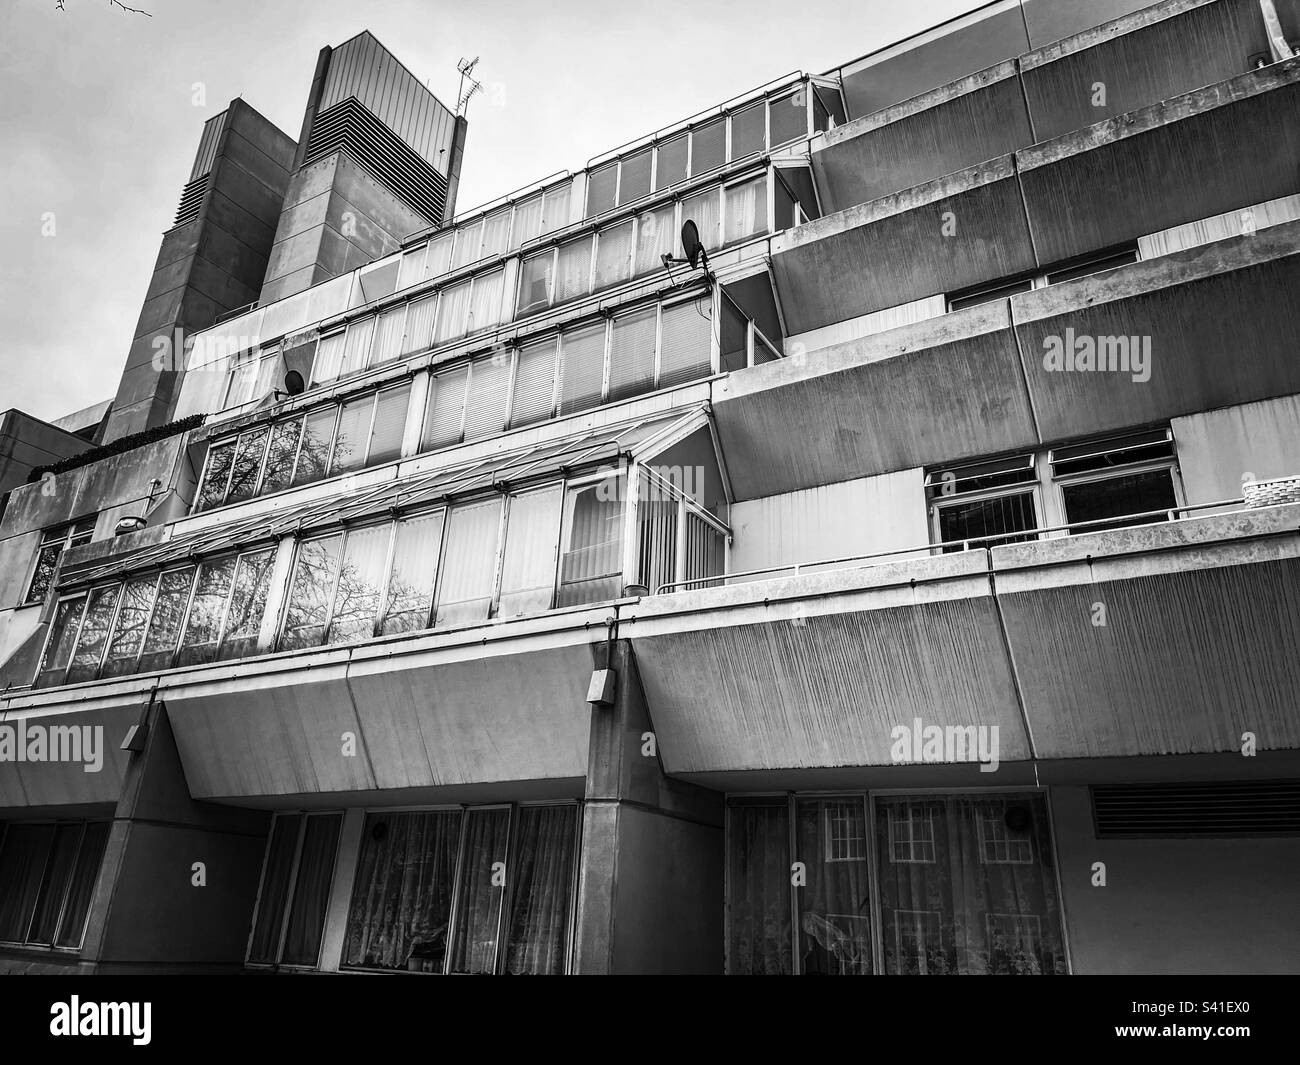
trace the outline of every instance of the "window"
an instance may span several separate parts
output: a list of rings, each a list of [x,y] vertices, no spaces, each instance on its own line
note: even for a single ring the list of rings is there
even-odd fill
[[[454,230],[448,230],[431,238],[428,245],[425,272],[425,278],[434,278],[448,272],[451,268],[451,257],[455,234]]]
[[[603,395],[606,339],[606,327],[603,321],[598,324],[564,333],[561,338],[561,381],[559,413],[561,417],[599,405]]]
[[[310,381],[313,386],[334,380],[343,373],[346,339],[346,331],[344,330],[321,337],[318,343]]]
[[[800,971],[807,974],[834,975],[866,975],[872,971],[871,894],[870,890],[865,805],[861,796],[848,799],[800,799],[795,804],[797,859],[804,863],[807,884],[795,893],[799,909],[796,940]]]
[[[480,219],[457,228],[454,254],[452,261],[452,268],[456,269],[477,261],[481,256],[483,229],[483,221]]]
[[[520,314],[549,304],[551,297],[555,252],[551,249],[523,259],[520,269],[520,278],[516,311]]]
[[[264,861],[256,911],[246,959],[250,965],[279,965],[314,968],[319,962],[319,955],[342,818],[341,813],[277,814],[274,818]]]
[[[1001,282],[948,298],[948,311],[950,312],[987,303],[1009,299],[1013,295],[1029,291],[1034,287],[1031,277],[1008,282]]]
[[[976,808],[980,861],[985,864],[1030,864],[1034,861],[1032,839],[1028,830],[1029,818],[1027,809],[1023,807],[1009,807],[1005,802],[984,804]],[[1013,809],[1023,813],[1012,814]]]
[[[437,575],[445,512],[441,510],[397,522],[390,571],[379,629],[381,635],[391,635],[425,628],[429,625]]]
[[[768,231],[767,211],[767,177],[759,178],[729,187],[725,191],[725,222],[724,243],[729,244]]]
[[[120,604],[100,676],[105,677],[118,676],[133,672],[142,647],[153,605],[158,581],[158,574],[128,580],[123,587]]]
[[[1099,257],[1095,256],[1068,266],[1058,268],[1047,273],[1046,278],[1047,285],[1056,284],[1138,262],[1138,246],[1132,245]]]
[[[659,368],[658,386],[661,390],[709,375],[712,371],[711,335],[712,331],[707,299],[700,298],[661,307]]]
[[[1171,430],[1164,428],[1055,448],[1050,453],[1049,462],[1071,534],[1102,531],[1171,520],[1179,504]]]
[[[66,673],[75,646],[87,599],[85,594],[61,599],[57,604],[46,642],[35,687],[40,688],[55,686],[65,683]]]
[[[467,441],[501,432],[505,424],[510,385],[511,359],[507,353],[474,360],[470,365],[470,375],[465,404],[463,439]]]
[[[546,234],[563,228],[570,223],[570,202],[572,191],[572,184],[571,180],[549,188],[543,193],[542,206],[541,233]]]
[[[469,373],[469,364],[463,364],[455,369],[435,375],[430,382],[421,445],[423,450],[431,450],[461,442],[462,436],[465,399]]]
[[[933,817],[924,806],[897,804],[891,807],[888,814],[888,860],[892,863],[917,863],[932,864],[936,861]]]
[[[178,645],[195,573],[195,566],[191,565],[179,569],[165,570],[160,576],[152,612],[139,659],[136,665],[136,672],[149,672],[169,667]]]
[[[267,457],[262,484],[262,493],[267,494],[283,490],[290,485],[302,435],[303,419],[298,417],[291,420],[277,423],[272,428],[267,451]]]
[[[24,600],[25,604],[42,603],[55,582],[62,553],[68,548],[81,546],[91,541],[98,517],[91,516],[72,523],[47,530],[42,534],[35,567]]]
[[[573,803],[367,814],[344,942],[343,963],[348,968],[439,973],[559,974],[566,971],[571,925],[577,833],[577,807]]]
[[[637,242],[634,263],[634,275],[639,276],[665,269],[661,258],[665,254],[672,254],[677,240],[676,211],[672,205],[641,213],[637,221]]]
[[[689,134],[683,133],[661,143],[657,149],[655,190],[660,191],[666,189],[686,179],[689,147]]]
[[[306,415],[292,481],[294,487],[318,481],[326,476],[335,427],[339,412],[338,404],[314,409]]]
[[[706,252],[714,252],[720,247],[722,238],[721,221],[721,189],[717,185],[693,194],[682,201],[681,210],[681,217],[683,225],[687,219],[694,221],[699,232],[700,240]]]
[[[370,638],[374,635],[382,599],[392,526],[385,524],[347,530],[326,641],[330,644],[347,643]]]
[[[512,496],[508,502],[506,533],[503,552],[501,586],[498,599],[497,616],[508,617],[550,609],[555,589],[556,563],[563,494],[559,485]]]
[[[595,269],[595,289],[604,288],[630,279],[632,275],[632,257],[634,246],[633,238],[635,225],[634,221],[628,221],[603,230],[599,233]]]
[[[511,244],[511,248],[518,248],[541,234],[542,195],[537,194],[515,205]]]
[[[231,504],[251,498],[256,495],[269,435],[269,427],[263,426],[241,435],[238,439],[232,463],[225,503]]]
[[[609,363],[609,402],[614,401],[653,390],[655,382],[658,312],[654,306],[619,316],[613,319]]]
[[[318,645],[323,642],[328,625],[335,584],[337,580],[343,535],[336,534],[302,542],[298,548],[279,645],[281,650],[295,650]]]
[[[485,620],[489,617],[494,591],[496,561],[501,515],[501,499],[456,505],[449,512],[440,586],[438,591],[436,625],[460,624]]]
[[[592,170],[588,176],[587,202],[586,215],[590,217],[613,208],[616,204],[618,181],[618,163],[614,162]]]
[[[471,287],[471,280],[465,280],[442,290],[440,294],[434,334],[434,344],[437,345],[464,335],[467,329]]]
[[[790,817],[786,800],[778,799],[732,801],[727,815],[727,969],[733,975],[788,975],[793,972],[790,885]]]
[[[651,189],[652,149],[647,147],[625,157],[621,160],[619,191],[619,205],[627,204],[649,194]]]
[[[737,160],[764,150],[766,138],[766,107],[763,100],[734,112],[731,117],[731,144],[730,159]]]
[[[593,483],[569,488],[565,502],[564,543],[556,605],[561,607],[616,598],[621,593],[623,564],[623,533],[625,520],[623,478],[622,474],[606,476]]]
[[[794,140],[808,136],[807,98],[805,89],[801,88],[792,93],[770,100],[770,146],[774,148]]]
[[[587,235],[559,246],[553,289],[553,302],[561,303],[587,294],[591,288],[591,273],[593,238]]]
[[[230,596],[236,560],[233,556],[200,564],[196,583],[177,661],[181,666],[215,661],[226,609]]]
[[[397,358],[405,352],[404,340],[407,310],[408,305],[404,303],[386,309],[379,315],[375,331],[374,346],[370,361],[371,365],[378,366]]]
[[[508,251],[511,221],[511,210],[507,208],[486,216],[483,225],[482,245],[479,258],[493,258],[501,255]]]
[[[0,823],[0,941],[24,946],[79,950],[111,825],[109,821],[63,821],[55,823]]]
[[[935,541],[946,544],[943,553],[962,551],[969,546],[984,547],[1020,542],[1035,538],[1031,531],[1039,526],[1036,503],[1037,474],[1033,455],[1014,457],[933,470],[928,473],[925,481]]]
[[[96,677],[104,654],[116,609],[120,586],[112,585],[94,589],[90,592],[85,613],[67,672],[66,683],[76,683],[92,680]]]
[[[515,428],[550,418],[554,412],[554,396],[557,379],[557,339],[553,336],[538,342],[526,345],[518,350],[511,407],[510,427]]]
[[[470,333],[493,326],[499,323],[502,317],[501,310],[504,276],[504,270],[498,270],[477,276],[473,280],[467,328]]]
[[[726,160],[726,117],[719,117],[695,128],[691,133],[691,176],[699,176],[723,165]]]

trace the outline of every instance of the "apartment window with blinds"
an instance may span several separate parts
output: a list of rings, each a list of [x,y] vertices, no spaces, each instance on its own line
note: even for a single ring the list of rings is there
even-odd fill
[[[662,308],[658,387],[662,389],[707,376],[712,372],[711,336],[712,324],[708,315],[709,302],[707,296]]]
[[[63,552],[67,549],[89,543],[93,537],[97,517],[91,516],[72,523],[46,530],[42,535],[33,572],[23,604],[30,604],[43,602],[55,581]]]
[[[516,310],[519,314],[548,305],[551,299],[552,283],[555,254],[552,248],[541,253],[523,259],[520,268],[520,277]]]
[[[518,350],[512,398],[510,427],[515,428],[548,419],[554,414],[556,385],[558,378],[557,337],[550,337],[538,342],[525,345]]]
[[[598,481],[568,488],[565,499],[564,540],[556,605],[561,607],[616,598],[622,589],[624,510],[622,488],[625,476],[604,476]]]
[[[759,101],[732,113],[731,118],[731,159],[736,160],[764,150],[766,137],[766,107],[764,101]]]
[[[683,224],[687,220],[694,221],[698,229],[701,242],[706,251],[719,248],[721,244],[721,221],[722,199],[720,186],[715,186],[684,198],[681,205],[681,217]]]
[[[652,148],[647,147],[622,158],[620,165],[619,196],[619,205],[627,204],[649,194],[651,190]]]
[[[314,968],[319,964],[319,956],[342,819],[339,813],[275,814],[263,866],[255,916],[248,946],[247,961],[250,966],[278,966]]]
[[[558,250],[552,297],[552,302],[561,303],[587,294],[591,288],[591,272],[593,237],[586,236],[561,245]]]
[[[473,278],[467,331],[472,333],[498,324],[501,320],[501,309],[504,275],[503,269]]]
[[[437,597],[436,626],[461,624],[485,620],[489,617],[494,591],[496,561],[501,521],[502,500],[495,499],[458,505],[451,508],[448,515],[440,585]]]
[[[594,279],[595,288],[599,289],[626,281],[632,277],[635,221],[631,220],[599,231]]]
[[[675,207],[669,206],[643,212],[637,218],[637,240],[634,264],[634,274],[638,277],[664,269],[662,258],[663,254],[672,254],[676,246],[677,234]]]
[[[561,335],[561,381],[559,411],[561,417],[599,405],[603,394],[606,341],[606,325],[602,323]]]
[[[439,297],[434,336],[435,345],[441,344],[449,340],[462,336],[466,333],[472,281],[466,280],[442,290]]]
[[[655,306],[614,318],[611,329],[608,401],[612,402],[653,390],[655,385],[658,310]]]
[[[510,385],[511,359],[507,353],[476,360],[470,364],[468,389],[466,394],[463,439],[468,441],[500,432],[504,429]]]
[[[89,910],[112,823],[104,820],[0,823],[0,942],[23,947],[75,951],[81,948]]]
[[[726,118],[720,117],[695,128],[691,134],[691,176],[698,176],[721,166],[726,160]]]
[[[655,190],[664,190],[684,180],[687,175],[689,144],[689,135],[683,132],[660,143],[657,150]]]
[[[427,402],[422,437],[422,450],[431,450],[457,443],[462,439],[465,398],[469,374],[468,363],[436,375],[431,380]]]
[[[555,586],[557,553],[563,497],[562,488],[557,485],[511,496],[508,502],[506,532],[503,551],[501,585],[498,598],[497,616],[508,617],[551,609]]]
[[[765,176],[739,184],[727,187],[724,192],[725,206],[725,219],[724,244],[731,244],[768,230],[767,207],[767,180]]]
[[[480,219],[457,228],[452,263],[453,269],[460,268],[478,260],[481,256],[483,228],[483,220]]]
[[[590,171],[588,178],[586,214],[589,217],[611,209],[616,205],[619,168],[615,162]]]
[[[445,515],[445,511],[438,511],[398,521],[395,526],[391,564],[379,629],[380,635],[390,635],[422,629],[429,625],[438,570]]]
[[[405,812],[378,812],[367,814],[344,942],[343,963],[346,968],[433,973],[496,974],[559,974],[567,971],[577,855],[578,807],[573,803]]]

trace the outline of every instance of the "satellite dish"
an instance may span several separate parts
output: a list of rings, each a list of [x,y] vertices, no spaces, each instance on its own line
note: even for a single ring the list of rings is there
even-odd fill
[[[284,392],[290,396],[295,396],[303,393],[305,389],[305,383],[302,374],[297,370],[291,369],[285,374],[284,381]]]
[[[683,223],[681,230],[681,237],[683,249],[687,260],[692,268],[696,267],[703,248],[701,243],[697,225],[690,219],[686,219]]]

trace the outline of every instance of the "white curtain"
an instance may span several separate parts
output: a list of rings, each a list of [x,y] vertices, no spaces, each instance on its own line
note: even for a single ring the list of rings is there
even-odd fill
[[[486,501],[453,507],[448,518],[443,574],[438,600],[436,625],[440,626],[485,620],[488,616],[492,598],[501,503],[498,498]]]
[[[591,286],[592,237],[588,236],[562,245],[559,249],[554,288],[554,302],[561,302],[587,294]]]
[[[556,558],[560,529],[563,490],[558,486],[510,497],[498,615],[506,617],[549,609],[554,591]]]
[[[434,339],[436,345],[463,335],[466,330],[466,326],[470,295],[471,282],[467,280],[443,290],[440,295]]]
[[[726,206],[725,233],[725,242],[729,243],[746,238],[767,228],[767,211],[766,178],[761,177],[744,184],[727,189],[725,193]]]

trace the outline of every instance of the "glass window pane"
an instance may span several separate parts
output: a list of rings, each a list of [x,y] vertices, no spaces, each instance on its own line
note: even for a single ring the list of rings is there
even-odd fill
[[[720,302],[721,310],[721,327],[719,331],[720,367],[722,371],[734,371],[746,368],[748,359],[748,321],[732,302],[724,296]]]
[[[337,378],[342,371],[346,337],[346,331],[340,331],[320,338],[316,353],[311,379],[313,385],[331,381]]]
[[[405,320],[407,308],[405,304],[389,308],[381,313],[379,317],[371,361],[371,365],[378,365],[396,358],[404,351]]]
[[[64,682],[63,672],[68,666],[76,640],[87,597],[83,596],[60,600],[57,605],[40,668],[41,680],[37,687],[43,687]]]
[[[501,507],[501,500],[494,499],[452,508],[449,516],[438,601],[436,625],[441,626],[486,620],[492,600]]]
[[[232,467],[226,502],[231,504],[251,498],[255,494],[269,435],[269,428],[264,426],[241,435],[239,439]]]
[[[303,818],[301,814],[278,815],[274,818],[268,850],[264,861],[255,922],[248,955],[248,962],[268,964],[276,962],[285,903],[288,897],[294,860]]]
[[[338,376],[342,377],[366,368],[369,364],[370,355],[376,319],[372,316],[350,323],[347,329],[343,362]]]
[[[541,233],[550,233],[567,226],[571,221],[570,201],[572,193],[572,183],[570,179],[545,191],[542,200],[542,210]]]
[[[688,134],[683,133],[661,143],[657,150],[656,176],[655,185],[656,190],[663,190],[685,179],[687,175]]]
[[[432,345],[433,329],[438,297],[434,294],[412,301],[409,307],[403,348],[403,352],[414,352],[424,350]]]
[[[511,239],[511,248],[518,248],[528,241],[536,238],[541,233],[542,197],[540,193],[515,205]]]
[[[44,544],[39,551],[35,568],[25,601],[27,604],[43,602],[54,580],[61,554],[64,548],[64,541],[60,539],[54,543]]]
[[[86,612],[67,674],[67,683],[74,683],[95,679],[106,645],[120,589],[117,585],[91,590]]]
[[[559,412],[561,417],[601,404],[603,391],[606,337],[605,323],[563,334],[561,338],[561,382]]]
[[[398,290],[402,290],[424,280],[427,249],[427,243],[403,253],[399,271]]]
[[[47,860],[54,838],[55,826],[50,824],[10,824],[0,840],[0,941],[22,943],[25,939],[37,901]]]
[[[375,403],[375,394],[346,401],[342,406],[329,468],[330,475],[360,468],[365,464],[365,458]]]
[[[1115,529],[1170,520],[1167,514],[1143,517],[1125,517],[1150,511],[1167,510],[1177,506],[1170,469],[1165,468],[1062,486],[1062,496],[1072,535]],[[1092,526],[1076,526],[1080,522],[1101,521],[1109,518],[1119,519]]]
[[[422,437],[422,450],[429,450],[457,443],[461,440],[466,387],[468,379],[468,363],[456,369],[436,375],[431,381]]]
[[[210,662],[216,658],[219,636],[230,593],[236,560],[233,556],[201,564],[178,658],[178,666]]]
[[[483,221],[481,219],[457,228],[456,239],[451,268],[456,269],[477,261],[481,258],[481,253],[483,229]]]
[[[633,231],[634,224],[631,220],[603,230],[598,234],[597,257],[595,271],[595,285],[597,289],[628,280],[632,275]]]
[[[565,244],[559,248],[553,292],[554,302],[558,303],[585,295],[589,292],[591,287],[592,237],[586,236]]]
[[[554,591],[563,492],[559,485],[555,487],[513,496],[509,501],[500,593],[497,615],[507,617],[550,609]]]
[[[101,676],[118,676],[131,672],[135,667],[135,659],[142,646],[153,603],[157,577],[151,576],[132,579],[125,584],[106,659],[101,672]]]
[[[778,146],[808,135],[808,125],[805,90],[801,90],[769,101],[770,115],[770,145],[773,149]]]
[[[556,377],[556,337],[551,338],[520,348],[515,376],[510,425],[514,428],[550,418],[553,412]]]
[[[191,591],[195,567],[188,566],[180,569],[166,571],[162,574],[139,665],[139,671],[144,672],[168,668],[179,641],[180,630]]]
[[[671,205],[655,210],[642,213],[638,218],[635,270],[636,276],[664,270],[662,259],[663,254],[673,254],[678,238],[675,223],[675,210]]]
[[[282,634],[279,645],[282,650],[293,650],[318,645],[323,641],[338,568],[342,537],[335,535],[301,543],[298,550]]]
[[[493,326],[500,322],[504,274],[504,270],[497,270],[484,275],[480,275],[473,280],[471,301],[469,313],[468,330],[472,332]]]
[[[306,417],[296,466],[293,477],[293,485],[298,486],[320,480],[326,475],[338,408],[335,404],[311,411]]]
[[[463,852],[459,875],[452,950],[449,972],[468,974],[490,974],[494,972],[504,887],[495,882],[493,864],[506,862],[510,811],[506,808],[496,809],[473,809],[466,811],[466,826]]]
[[[706,316],[707,306],[698,306],[699,300],[663,307],[662,314],[658,387],[666,388],[711,374],[711,324]]]
[[[475,360],[471,367],[465,415],[464,440],[471,440],[502,431],[505,423],[511,367],[511,359],[507,351],[503,351],[496,355]]]
[[[618,163],[614,162],[591,171],[588,176],[586,215],[590,217],[611,209],[615,206],[618,175]]]
[[[303,423],[302,417],[298,417],[289,421],[278,423],[271,430],[263,479],[262,494],[267,494],[288,488],[291,480]]]
[[[615,318],[613,322],[610,350],[609,391],[608,401],[613,401],[653,390],[655,386],[655,359],[658,315],[657,308],[652,306],[644,310]]]
[[[470,294],[471,282],[467,280],[443,290],[440,295],[434,338],[435,345],[440,344],[463,335],[466,331]]]
[[[500,256],[507,251],[511,217],[511,210],[507,208],[495,212],[485,218],[484,225],[481,254],[484,258]]]
[[[435,278],[449,271],[451,267],[451,256],[454,239],[454,230],[448,230],[430,239],[426,262],[426,278]]]
[[[648,147],[622,158],[619,191],[619,204],[627,204],[649,193],[651,184],[651,170],[652,148]]]
[[[229,441],[209,446],[203,483],[198,495],[197,510],[201,511],[222,505],[225,499],[235,450],[235,441]]]
[[[462,816],[460,810],[425,812],[367,814],[349,914],[342,960],[345,966],[407,971],[442,972],[445,961]]]
[[[766,128],[766,102],[760,101],[733,113],[731,117],[731,143],[730,160],[739,160],[751,154],[761,152],[765,146]]]
[[[378,394],[366,462],[370,466],[393,460],[400,456],[410,396],[411,385],[407,383],[397,387],[384,390]]]
[[[529,310],[548,305],[551,299],[552,277],[554,265],[554,251],[549,249],[522,260],[517,303],[517,313],[523,313]]]
[[[872,973],[870,888],[868,866],[869,844],[863,799],[854,798],[841,800],[799,800],[797,806],[797,859],[805,864],[807,883],[795,892],[799,911],[799,952],[802,973],[820,975],[866,975]]]
[[[274,549],[239,556],[233,586],[233,591],[221,641],[219,659],[229,659],[251,654],[256,651],[263,620],[275,556]]]
[[[691,156],[691,176],[698,176],[723,165],[725,161],[725,145],[726,131],[725,118],[719,117],[693,130],[691,134],[692,141]]]
[[[384,524],[348,531],[338,579],[338,585],[327,643],[334,644],[366,639],[373,636],[380,604],[392,525]]]
[[[694,221],[698,229],[701,242],[706,252],[714,252],[719,248],[721,240],[721,198],[719,188],[715,186],[697,193],[683,200],[681,211],[683,225],[687,219]]]
[[[1033,535],[1014,535],[1038,527],[1033,492],[1027,491],[1007,494],[978,500],[960,501],[937,506],[940,542],[973,540],[985,537],[999,537],[995,540],[983,540],[975,546],[985,547],[1034,539]],[[965,549],[962,543],[953,543],[943,549],[946,554]]]
[[[83,828],[81,823],[62,823],[56,826],[53,842],[47,859],[40,894],[27,936],[27,942],[34,945],[52,945],[56,935],[58,921],[64,898],[69,886]]]
[[[728,809],[728,972],[734,975],[789,975],[793,970],[791,956],[790,870],[787,806],[783,799],[770,805],[737,805]]]
[[[577,808],[570,805],[519,807],[515,854],[511,858],[510,879],[513,885],[509,918],[505,971],[510,974],[559,974],[564,972],[572,895],[576,837]]]
[[[767,213],[767,186],[765,176],[725,190],[725,242],[730,243],[760,233],[766,232],[768,228]]]
[[[428,627],[437,574],[445,512],[438,512],[398,522],[386,602],[380,634],[386,635],[422,629]]]
[[[566,550],[561,560],[560,583],[556,606],[561,607],[587,602],[594,602],[617,597],[622,586],[624,507],[621,489],[622,478],[610,476],[599,482],[569,490],[566,506]]]
[[[108,822],[90,822],[85,825],[71,884],[66,900],[56,943],[60,947],[77,948],[81,946],[90,905],[95,889],[111,827]]]
[[[285,965],[315,966],[318,961],[342,815],[311,815],[307,819],[281,961]]]

